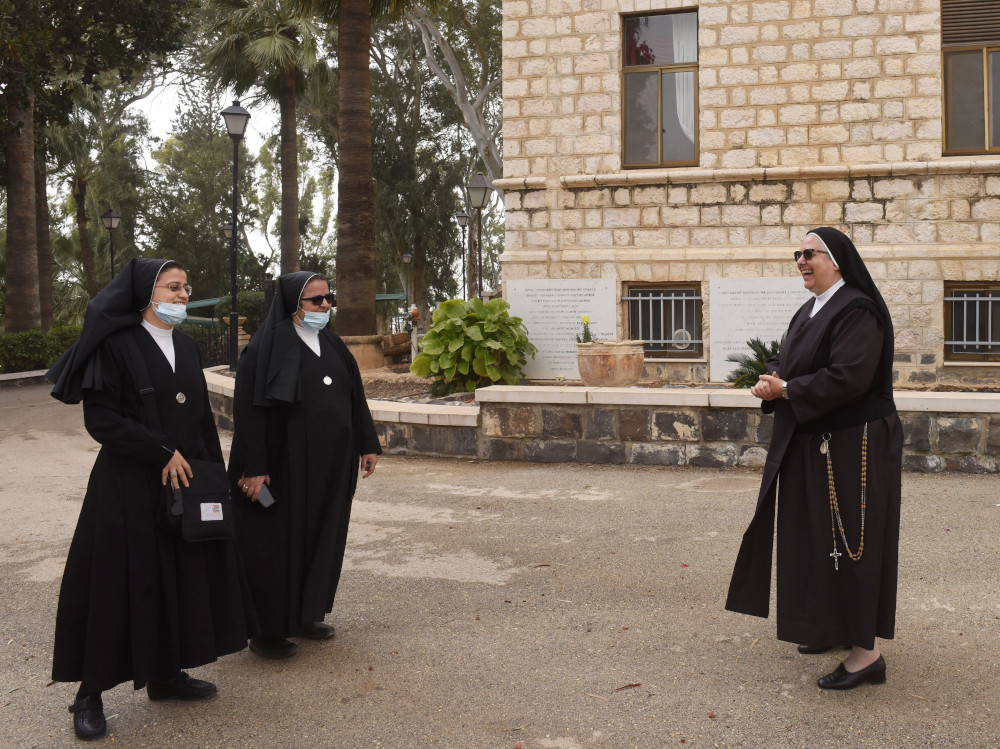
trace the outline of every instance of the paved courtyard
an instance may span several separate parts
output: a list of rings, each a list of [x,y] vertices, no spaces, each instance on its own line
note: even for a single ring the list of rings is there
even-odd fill
[[[571,749],[590,747],[1000,747],[1000,483],[995,476],[905,475],[897,640],[884,644],[889,683],[842,693],[821,692],[814,681],[836,664],[836,654],[804,657],[774,638],[774,621],[738,616],[722,609],[732,563],[755,501],[758,474],[743,471],[494,463],[387,456],[358,490],[341,588],[332,616],[338,637],[326,643],[302,642],[298,655],[284,662],[263,661],[246,650],[193,672],[219,684],[219,697],[202,704],[153,703],[126,684],[104,694],[110,744],[132,747],[485,747]],[[53,623],[62,568],[97,447],[84,430],[80,408],[58,404],[41,385],[0,391],[0,745],[14,747],[75,746],[67,707],[77,686],[50,682]]]

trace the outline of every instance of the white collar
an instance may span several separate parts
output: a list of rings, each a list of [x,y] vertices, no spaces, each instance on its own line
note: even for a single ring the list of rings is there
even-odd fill
[[[147,319],[142,319],[141,324],[149,333],[155,337],[164,338],[172,338],[173,327],[166,329],[160,328],[151,324]]]
[[[815,295],[816,301],[822,304],[828,301],[836,292],[838,290],[846,284],[845,280],[842,278],[821,294]]]

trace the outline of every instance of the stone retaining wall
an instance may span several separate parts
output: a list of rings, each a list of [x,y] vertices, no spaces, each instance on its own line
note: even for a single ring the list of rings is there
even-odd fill
[[[761,415],[758,401],[746,391],[729,389],[672,389],[498,386],[477,390],[477,406],[430,405],[369,400],[382,448],[387,454],[470,457],[494,460],[627,464],[721,468],[763,466],[774,417]],[[1000,473],[1000,395],[977,393],[920,393],[903,391],[895,394],[904,430],[904,470],[929,473],[947,470],[970,473]],[[220,429],[232,430],[232,379],[207,370],[211,403]]]

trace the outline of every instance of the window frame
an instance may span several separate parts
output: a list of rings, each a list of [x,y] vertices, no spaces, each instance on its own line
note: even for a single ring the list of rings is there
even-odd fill
[[[1000,331],[998,331],[996,344],[986,343],[994,350],[974,353],[956,353],[953,349],[957,344],[953,341],[949,343],[952,338],[951,334],[953,322],[953,314],[955,305],[960,301],[953,298],[956,291],[994,292],[996,299],[989,302],[991,306],[995,304],[1000,308],[1000,282],[976,281],[947,281],[943,282],[944,321],[943,325],[944,339],[944,362],[965,364],[988,363],[1000,362]]]
[[[705,361],[704,319],[705,311],[702,284],[698,282],[628,282],[623,285],[623,292],[621,298],[623,321],[628,337],[633,340],[643,340],[644,358],[659,361]],[[646,290],[660,290],[673,292],[681,290],[694,292],[694,296],[689,299],[695,304],[694,317],[695,331],[698,335],[692,339],[693,347],[691,351],[660,349],[650,349],[652,344],[633,335],[633,322],[631,314],[634,292]]]
[[[982,44],[967,44],[943,46],[941,52],[942,92],[942,156],[953,156],[995,154],[1000,153],[1000,145],[993,147],[989,146],[990,134],[989,77],[989,53],[994,52],[1000,54],[1000,43]],[[950,108],[951,94],[945,77],[946,59],[950,53],[965,52],[980,51],[982,55],[983,77],[984,146],[980,148],[964,149],[948,149],[948,143],[949,119],[948,114]],[[1000,87],[1000,79],[994,83]]]
[[[694,13],[697,21],[698,15],[697,8],[685,8],[656,12],[642,12],[620,13],[621,54],[619,60],[621,67],[620,89],[621,93],[620,124],[622,169],[651,169],[700,166],[700,98],[699,61],[666,65],[626,65],[625,24],[627,19],[687,13]],[[662,161],[663,149],[662,110],[662,77],[665,72],[692,72],[694,76],[694,155],[692,160],[666,162]],[[631,74],[648,73],[657,72],[657,116],[658,120],[657,155],[657,163],[631,163],[626,161],[626,107],[626,77]],[[696,44],[700,57],[700,45],[697,40],[697,33],[700,27],[696,24]]]

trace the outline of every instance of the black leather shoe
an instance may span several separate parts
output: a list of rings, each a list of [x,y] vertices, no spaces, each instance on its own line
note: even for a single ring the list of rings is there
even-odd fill
[[[316,622],[303,625],[302,636],[309,639],[321,641],[333,638],[335,635],[335,628],[323,622]]]
[[[297,645],[284,638],[252,638],[249,645],[251,651],[263,657],[271,659],[280,659],[289,657],[295,654],[298,649]]]
[[[810,645],[801,644],[796,647],[800,654],[821,654],[842,646],[826,645]]]
[[[78,698],[69,708],[69,712],[73,713],[73,726],[76,737],[81,740],[91,740],[99,738],[106,734],[107,726],[103,708],[102,697],[98,694]]]
[[[833,689],[844,690],[854,688],[866,682],[873,684],[882,684],[886,682],[886,663],[881,654],[876,661],[868,666],[856,672],[848,672],[841,662],[832,673],[822,677],[818,680],[818,687],[825,689]]]
[[[182,672],[170,680],[150,680],[146,687],[147,694],[150,700],[172,700],[195,701],[208,699],[216,695],[217,689],[215,685],[209,682],[192,678],[186,672]]]

